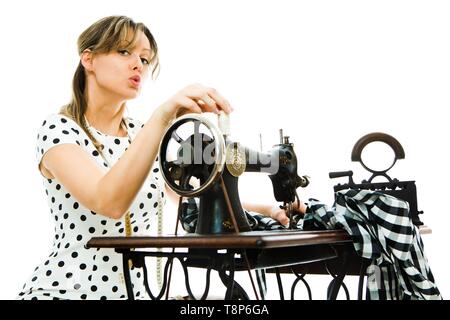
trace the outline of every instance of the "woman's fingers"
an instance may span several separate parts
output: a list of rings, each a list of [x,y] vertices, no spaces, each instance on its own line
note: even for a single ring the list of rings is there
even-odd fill
[[[209,89],[207,92],[210,97],[215,101],[220,108],[222,110],[226,113],[228,114],[232,112],[233,110],[229,102],[213,88],[209,88]]]
[[[278,220],[281,224],[286,225],[289,223],[289,218],[287,216],[285,211],[283,209],[282,212],[281,211],[278,215],[277,221]]]
[[[179,108],[176,116],[178,117],[186,113],[200,113],[204,110],[199,106],[197,102],[185,96],[181,96],[177,99],[177,103],[179,106]]]
[[[276,220],[281,223],[281,224],[286,225],[289,223],[289,218],[288,218],[285,210],[276,206],[272,208],[272,213],[271,211],[270,217]]]
[[[213,112],[218,114],[219,112],[218,107],[213,99],[206,94],[203,94],[200,99],[197,100],[197,102],[202,109],[203,110],[207,112]]]
[[[229,114],[232,110],[232,108],[228,101],[214,89],[197,84],[186,87],[183,91],[188,97],[197,101],[198,101],[200,107],[206,107],[204,111],[218,113],[220,109],[224,111]]]

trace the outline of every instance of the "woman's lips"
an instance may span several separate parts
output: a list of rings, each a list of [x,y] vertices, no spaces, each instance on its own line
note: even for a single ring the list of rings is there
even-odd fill
[[[133,87],[138,88],[139,88],[140,84],[140,78],[138,77],[132,77],[130,78],[129,79],[129,80]]]

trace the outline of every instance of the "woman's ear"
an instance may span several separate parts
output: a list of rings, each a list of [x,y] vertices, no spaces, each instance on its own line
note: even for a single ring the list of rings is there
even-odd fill
[[[90,71],[92,71],[92,62],[93,54],[91,50],[90,49],[86,49],[81,53],[80,58],[81,63],[85,69],[85,70]]]

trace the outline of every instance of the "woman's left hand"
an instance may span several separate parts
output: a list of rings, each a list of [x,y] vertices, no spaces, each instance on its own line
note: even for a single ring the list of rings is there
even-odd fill
[[[266,215],[267,216],[278,221],[279,222],[284,225],[288,225],[289,223],[289,219],[287,215],[285,210],[276,205],[269,208],[268,207],[268,211]]]
[[[266,216],[268,216],[284,225],[288,225],[289,223],[289,218],[287,215],[286,210],[277,205],[273,205],[275,206],[271,206],[267,209]],[[302,216],[305,214],[307,206],[302,202],[300,202],[300,206],[299,207],[296,201],[293,208],[295,214],[299,214]]]

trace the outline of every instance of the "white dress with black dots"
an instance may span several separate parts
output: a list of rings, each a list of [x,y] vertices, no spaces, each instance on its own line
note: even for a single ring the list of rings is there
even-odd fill
[[[125,236],[124,218],[114,219],[96,213],[83,206],[57,179],[44,179],[44,185],[52,219],[55,224],[55,234],[51,251],[48,258],[36,268],[18,296],[22,299],[123,299],[127,298],[122,265],[122,257],[112,249],[85,248],[87,241],[93,237],[104,236]],[[39,164],[44,154],[54,146],[64,144],[77,144],[96,160],[98,164],[108,170],[109,168],[82,128],[71,119],[58,114],[52,114],[44,121],[37,137],[37,163]],[[133,235],[150,235],[150,225],[156,222],[156,216],[158,212],[158,202],[165,204],[163,180],[158,168],[158,157],[153,168],[130,208],[130,213]],[[99,143],[104,144],[103,155],[112,166],[126,150],[131,142],[129,138],[106,135],[91,127],[90,130]],[[142,269],[132,268],[130,274],[136,299],[146,299],[147,295],[144,290]],[[129,135],[132,140],[143,125],[132,118],[124,118]]]

